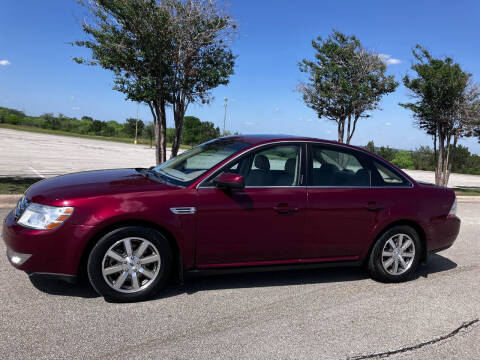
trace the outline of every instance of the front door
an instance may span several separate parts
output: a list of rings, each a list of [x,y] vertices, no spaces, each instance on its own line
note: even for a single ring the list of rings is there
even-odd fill
[[[306,188],[303,182],[304,154],[304,145],[291,143],[282,143],[253,150],[227,166],[221,171],[242,174],[246,185],[244,189],[227,191],[215,188],[213,179],[202,184],[198,189],[197,218],[197,267],[204,268],[222,266],[260,265],[264,264],[287,263],[301,258],[303,247],[306,201]]]

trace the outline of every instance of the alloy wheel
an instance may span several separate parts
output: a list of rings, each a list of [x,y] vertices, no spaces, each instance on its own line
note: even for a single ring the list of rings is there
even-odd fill
[[[128,293],[133,293],[144,290],[152,284],[158,275],[161,267],[161,258],[158,249],[149,241],[143,238],[137,237],[127,237],[116,242],[108,249],[103,258],[102,265],[102,275],[108,285],[113,289],[119,292]]]
[[[415,256],[415,243],[409,235],[401,233],[394,235],[387,240],[383,248],[381,256],[382,260],[382,265],[385,271],[390,274],[396,276],[403,274],[412,266]]]

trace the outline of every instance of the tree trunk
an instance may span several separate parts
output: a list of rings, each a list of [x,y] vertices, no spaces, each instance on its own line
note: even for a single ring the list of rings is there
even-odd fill
[[[352,138],[355,131],[357,122],[360,116],[357,114],[355,114],[354,117],[353,125],[351,130],[350,132],[350,127],[349,125],[349,130],[347,135],[347,139],[346,143],[349,144],[350,144]]]
[[[172,145],[171,153],[171,157],[173,157],[177,156],[180,144],[183,131],[183,116],[177,112],[174,114],[175,130],[175,134],[174,139]]]
[[[444,161],[443,163],[444,155],[444,136],[442,132],[443,131],[438,131],[438,150],[437,163],[435,169],[435,184],[441,186],[442,186],[442,179],[443,167]]]
[[[175,132],[175,136],[172,145],[171,154],[171,158],[177,156],[181,141],[183,130],[184,117],[186,108],[183,99],[173,107],[174,112]]]
[[[452,152],[449,163],[448,164],[448,169],[446,179],[445,186],[447,186],[451,172],[452,168],[452,160],[450,160],[454,158],[455,150],[456,152],[456,147],[458,140],[458,133],[456,132],[454,136],[454,140],[453,145]]]
[[[450,147],[451,135],[448,135],[445,150],[446,148],[446,154],[444,158],[444,161],[442,171],[442,178],[441,185],[443,186],[447,186],[449,175],[450,155]]]
[[[345,118],[339,118],[337,123],[338,125],[338,142],[343,143],[344,139],[344,134]]]
[[[150,109],[154,120],[155,140],[156,149],[155,153],[156,165],[158,165],[166,161],[166,122],[165,101],[161,100],[159,101],[155,101],[149,104]]]
[[[351,128],[351,115],[349,115],[348,118],[347,128],[346,141],[347,145],[349,143]]]

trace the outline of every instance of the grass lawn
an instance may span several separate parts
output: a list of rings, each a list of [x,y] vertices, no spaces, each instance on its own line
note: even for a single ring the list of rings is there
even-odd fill
[[[457,196],[480,196],[480,188],[476,187],[470,187],[472,188],[466,187],[462,187],[464,188],[454,188],[454,190]]]
[[[43,179],[39,178],[20,178],[4,177],[0,177],[0,194],[22,194],[33,184]]]
[[[66,136],[80,138],[109,141],[116,142],[133,144],[133,139],[129,138],[112,137],[96,136],[97,135],[78,134],[66,131],[45,129],[34,127],[19,125],[4,124],[0,124],[0,128],[4,128],[8,129],[24,131],[54,135]],[[142,138],[138,138],[138,144],[146,145],[150,145],[150,140]],[[190,147],[186,145],[181,145],[180,148],[185,149],[189,149]],[[167,148],[170,148],[172,144],[167,142]]]

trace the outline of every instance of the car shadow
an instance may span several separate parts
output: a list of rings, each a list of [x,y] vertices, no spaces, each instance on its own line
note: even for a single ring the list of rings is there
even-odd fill
[[[303,270],[298,269],[279,271],[253,272],[237,274],[224,274],[205,276],[193,276],[186,279],[183,285],[175,284],[172,283],[159,293],[156,299],[166,298],[183,294],[194,294],[202,291],[232,289],[235,288],[254,288],[278,286],[298,285],[354,281],[364,280],[370,277],[363,268],[355,267],[329,267],[327,268],[322,268]],[[427,278],[431,274],[447,271],[456,268],[457,264],[449,259],[438,254],[430,254],[427,264],[419,267],[413,279],[417,279],[421,277]]]
[[[324,268],[302,270],[298,269],[277,271],[251,272],[238,274],[220,274],[204,276],[198,274],[187,276],[183,284],[173,281],[168,284],[153,300],[172,297],[184,294],[193,294],[204,291],[240,288],[256,288],[277,286],[304,285],[322,283],[357,281],[370,278],[362,268],[354,267],[330,267]],[[30,280],[37,289],[50,295],[80,297],[85,298],[94,298],[99,296],[85,279],[75,284],[71,284],[58,280],[31,276]],[[457,267],[456,263],[438,254],[431,254],[427,264],[419,267],[414,279],[421,277],[427,278],[431,274],[447,271]]]
[[[439,254],[433,254],[429,255],[427,264],[419,267],[416,273],[415,278],[421,277],[428,278],[429,275],[432,274],[446,271],[451,270],[457,267],[457,264],[451,260]]]
[[[29,279],[33,286],[40,291],[51,295],[64,296],[87,298],[95,298],[100,296],[95,291],[91,285],[87,281],[82,279],[76,283],[69,283],[61,280],[49,278],[38,276],[29,276]]]

